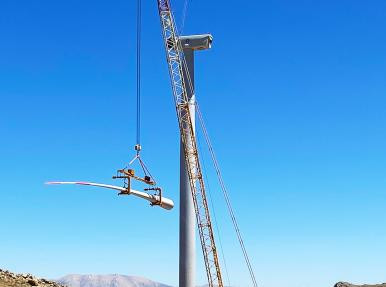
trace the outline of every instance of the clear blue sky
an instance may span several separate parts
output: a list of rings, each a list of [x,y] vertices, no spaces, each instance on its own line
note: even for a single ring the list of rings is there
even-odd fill
[[[190,34],[211,32],[215,38],[212,50],[198,53],[196,59],[196,92],[223,171],[260,287],[325,287],[342,280],[360,283],[384,282],[386,261],[386,112],[386,2],[382,0],[302,1],[203,1],[190,1],[184,32]],[[42,184],[48,180],[85,180],[112,183],[111,175],[132,158],[135,136],[135,1],[94,1],[84,0],[50,1],[2,0],[0,6],[0,135],[0,219],[0,267],[55,278],[70,273],[118,273],[139,275],[170,284],[178,285],[178,207],[171,212],[148,207],[146,203],[133,198],[121,198],[107,191],[77,187],[47,187]],[[143,157],[169,197],[178,200],[178,131],[155,1],[143,1]],[[241,257],[214,178],[209,177],[232,285],[250,286]],[[206,281],[200,252],[198,248],[198,284]],[[181,22],[183,1],[173,0],[177,21]],[[206,160],[209,176],[213,174]]]

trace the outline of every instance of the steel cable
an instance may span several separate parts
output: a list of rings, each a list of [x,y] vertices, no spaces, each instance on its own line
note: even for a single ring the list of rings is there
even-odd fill
[[[209,196],[209,200],[211,207],[211,211],[213,212],[214,224],[217,232],[218,240],[222,257],[222,260],[224,264],[225,272],[227,278],[228,284],[229,287],[231,286],[229,275],[226,258],[224,252],[221,236],[220,228],[217,219],[216,212],[214,204],[214,200],[212,198],[212,194],[210,184],[210,182],[207,175],[207,170],[205,160],[205,158],[202,151],[201,145],[201,141],[199,136],[198,133],[196,137],[198,144],[198,149],[200,154],[202,155],[201,158],[202,163],[203,167],[203,172]]]
[[[181,22],[180,33],[182,34],[184,29],[186,17],[188,8],[189,0],[185,0],[182,13],[182,18]]]
[[[138,145],[140,145],[140,139],[141,117],[141,19],[142,13],[141,0],[137,0],[137,48],[136,55],[137,57],[136,62],[137,60],[136,67],[137,74],[136,91],[136,97],[137,103],[136,110],[137,115],[136,132],[136,140]]]
[[[212,160],[215,168],[219,183],[223,193],[232,221],[235,230],[237,235],[237,237],[241,247],[245,261],[247,265],[250,275],[254,287],[257,287],[257,284],[253,270],[247,253],[241,234],[230,200],[225,184],[222,177],[221,171],[210,140],[202,115],[197,102],[196,103],[196,109],[199,119],[200,124],[207,144],[209,149]]]

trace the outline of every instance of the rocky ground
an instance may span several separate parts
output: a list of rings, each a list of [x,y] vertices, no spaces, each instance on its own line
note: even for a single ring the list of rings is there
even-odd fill
[[[340,282],[336,284],[335,283],[334,287],[386,287],[386,283],[373,285],[355,285],[345,282]]]
[[[30,274],[15,274],[8,271],[2,270],[0,268],[0,287],[29,287],[33,286],[42,287],[65,287],[55,282],[54,282],[44,279],[40,279],[35,277]]]

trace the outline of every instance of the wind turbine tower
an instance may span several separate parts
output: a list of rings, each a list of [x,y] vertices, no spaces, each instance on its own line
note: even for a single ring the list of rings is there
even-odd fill
[[[196,262],[195,257],[195,236],[196,218],[190,185],[189,177],[186,164],[183,144],[181,140],[180,145],[180,212],[179,253],[179,287],[195,287],[195,266]],[[189,109],[191,121],[195,131],[195,105],[194,82],[194,52],[197,50],[203,50],[211,48],[212,37],[209,33],[203,35],[181,36],[179,39],[183,50],[185,61],[183,68],[183,72],[184,80],[186,84],[187,94],[189,101]],[[189,135],[186,137],[191,140]]]

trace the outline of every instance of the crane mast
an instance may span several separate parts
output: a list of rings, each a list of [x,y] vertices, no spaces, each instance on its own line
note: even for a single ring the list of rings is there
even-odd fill
[[[223,287],[221,273],[211,220],[208,205],[203,178],[192,120],[190,114],[190,103],[188,99],[186,84],[183,75],[184,57],[172,13],[169,0],[157,0],[160,19],[168,66],[177,115],[186,164],[196,217],[208,281],[209,287]]]

